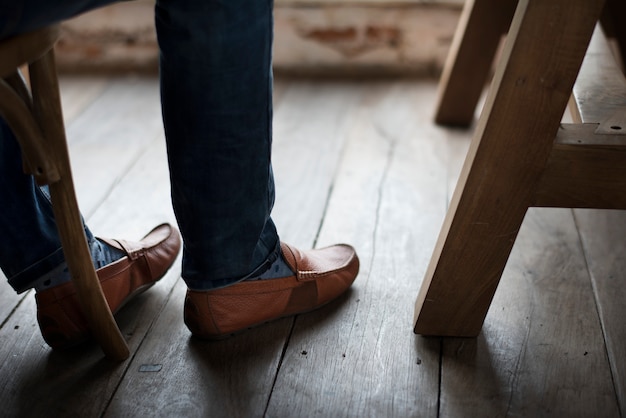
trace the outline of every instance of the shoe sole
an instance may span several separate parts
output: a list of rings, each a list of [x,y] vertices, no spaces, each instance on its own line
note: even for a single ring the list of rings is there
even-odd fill
[[[338,299],[334,299],[329,301],[308,310],[303,311],[295,313],[284,315],[279,317],[254,324],[242,329],[238,330],[228,333],[209,336],[202,336],[192,333],[192,337],[199,340],[209,342],[217,342],[226,340],[237,336],[242,334],[246,332],[280,320],[292,317],[296,317],[300,315],[304,315],[313,312],[322,308],[328,305],[337,300]]]

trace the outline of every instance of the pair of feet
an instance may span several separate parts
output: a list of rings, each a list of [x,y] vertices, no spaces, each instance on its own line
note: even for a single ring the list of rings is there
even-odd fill
[[[243,281],[224,288],[207,291],[187,291],[184,309],[184,321],[193,335],[205,339],[220,339],[257,325],[284,317],[311,311],[333,300],[348,289],[356,277],[359,267],[359,261],[353,248],[347,245],[337,245],[320,249],[302,251],[281,242],[282,257],[294,274],[285,277],[263,280]],[[139,242],[103,239],[108,245],[123,251],[126,255],[119,260],[97,270],[103,292],[113,313],[117,312],[127,302],[156,283],[172,265],[180,249],[181,241],[177,230],[167,223],[155,228]],[[68,282],[36,293],[38,323],[45,341],[53,348],[63,348],[75,345],[89,338],[90,334],[88,325],[82,314],[72,283]]]

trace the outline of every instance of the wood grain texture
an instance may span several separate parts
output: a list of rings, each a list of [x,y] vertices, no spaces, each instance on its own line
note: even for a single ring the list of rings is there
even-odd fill
[[[622,128],[626,130],[626,118],[623,111],[626,107],[626,80],[609,46],[601,28],[597,26],[588,48],[575,85],[573,89],[573,94],[582,123],[596,123],[603,124],[615,116],[624,124]],[[610,127],[612,122],[604,131],[611,132]],[[615,124],[620,125],[616,120]]]
[[[104,78],[92,78],[94,77],[82,78],[75,77],[71,78],[66,77],[59,80],[61,91],[61,99],[63,110],[64,121],[67,126],[87,107],[94,101],[100,91],[102,91],[107,82]],[[17,295],[9,285],[6,280],[5,276],[0,271],[0,323],[4,322],[24,299],[32,296],[27,292]],[[79,173],[79,176],[87,175],[89,173]]]
[[[16,321],[14,326],[6,325],[0,331],[0,338],[10,341],[18,332],[22,333],[20,348],[7,353],[7,362],[3,363],[3,375],[17,374],[27,365],[34,368],[34,372],[27,378],[12,382],[2,394],[7,413],[38,415],[55,412],[61,414],[71,411],[89,416],[99,415],[104,409],[123,375],[127,363],[118,366],[102,359],[101,351],[95,346],[88,345],[66,353],[52,352],[42,340],[35,318],[35,304],[33,297],[26,297],[9,320]],[[168,174],[162,138],[148,138],[141,153],[142,158],[132,169],[125,165],[119,166],[114,165],[109,177],[100,188],[89,182],[78,192],[86,196],[95,195],[94,200],[100,202],[100,220],[90,216],[87,220],[96,235],[102,227],[116,237],[138,239],[154,225],[156,219],[174,221],[169,200]],[[132,350],[136,349],[169,294],[174,280],[178,277],[180,267],[174,266],[163,280],[148,293],[140,297],[137,302],[123,309],[116,318]],[[77,124],[90,125],[83,118],[101,114],[105,107],[92,113],[85,112],[76,120]],[[120,206],[131,207],[135,210],[129,217],[121,216],[113,208]],[[75,170],[76,176],[91,177],[92,167],[78,165],[81,169]],[[143,118],[133,122],[140,127],[149,123],[149,119],[145,114]],[[152,96],[144,95],[145,104],[138,106],[149,107],[152,103]],[[137,199],[137,190],[148,189],[152,191]],[[118,80],[112,82],[109,88],[122,85],[128,80]],[[155,291],[169,280],[169,288],[164,291]],[[32,403],[32,396],[50,401]],[[151,116],[160,122],[160,110]],[[127,129],[133,129],[128,120],[124,120]],[[114,194],[110,193],[112,183],[116,185]],[[92,393],[98,393],[98,400],[94,401]],[[138,95],[135,99],[135,106],[142,98]],[[150,87],[158,89],[154,80]],[[118,152],[123,152],[123,148],[118,144]],[[154,148],[156,139],[160,147]],[[100,123],[92,118],[91,123]],[[154,187],[159,184],[167,187]]]
[[[102,94],[106,88],[107,84],[107,78],[85,75],[83,76],[62,77],[59,81],[60,87],[64,121],[66,126],[70,126],[72,122],[94,102],[98,96]]]
[[[618,403],[613,388],[611,372],[606,357],[606,350],[588,272],[570,209],[546,209],[532,208],[526,217],[488,314],[481,334],[475,339],[445,339],[442,364],[441,416],[598,416],[619,417]]]
[[[76,77],[64,77],[59,81],[61,90],[61,97],[65,123],[68,127],[74,118],[90,105],[107,83],[106,79],[102,77],[95,78],[93,77],[82,78]],[[4,275],[0,271],[0,323],[4,322],[17,306],[23,301],[25,297],[29,297],[29,291],[18,296],[8,284]],[[87,175],[89,173],[79,173],[79,176]]]
[[[416,302],[415,332],[426,335],[459,336],[472,337],[478,334],[519,229],[546,161],[594,26],[600,13],[601,3],[581,2],[545,3],[530,0],[519,2],[484,110],[475,133],[456,192],[447,215],[423,285]],[[528,146],[528,138],[533,138],[533,146]],[[536,48],[542,41],[545,48]]]
[[[532,206],[555,207],[588,208],[626,209],[626,134],[607,134],[598,132],[598,124],[561,124],[554,142],[553,147],[536,190]]]
[[[276,185],[276,201],[272,215],[282,240],[298,247],[312,247],[323,219],[327,201],[350,126],[348,122],[363,93],[363,85],[358,83],[322,82],[309,81],[295,84],[281,95],[281,101],[276,105],[273,132],[273,168]]]
[[[597,307],[602,325],[608,358],[612,373],[612,380],[619,400],[621,417],[626,415],[626,360],[626,328],[623,320],[626,316],[626,288],[624,284],[626,264],[626,212],[622,211],[596,210],[579,210],[573,211],[581,238],[585,259],[589,269],[596,299]]]
[[[114,319],[101,287],[92,262],[81,213],[78,206],[70,163],[61,106],[60,95],[53,50],[29,66],[33,97],[33,112],[44,136],[50,160],[56,165],[60,178],[49,184],[49,188],[54,216],[68,267],[80,306],[94,336],[108,358],[114,361],[123,361],[129,357],[130,351]]]
[[[303,247],[343,241],[354,244],[362,260],[361,272],[349,294],[317,312],[273,323],[214,344],[192,340],[181,318],[185,285],[180,279],[180,260],[160,282],[115,316],[130,346],[134,358],[117,366],[103,360],[99,348],[92,343],[65,353],[53,352],[43,342],[36,322],[33,294],[16,295],[5,282],[0,285],[0,303],[0,401],[6,416],[297,416],[436,416],[457,417],[498,415],[551,416],[618,416],[615,392],[623,400],[623,388],[610,388],[624,373],[621,253],[624,234],[620,212],[588,222],[575,211],[585,250],[584,259],[569,210],[533,209],[526,218],[481,333],[477,339],[428,339],[411,334],[411,305],[425,270],[470,141],[470,132],[438,127],[431,123],[436,84],[407,80],[353,83],[331,82],[319,83],[277,79],[275,113],[277,134],[275,146],[278,188],[277,221],[282,223],[281,235]],[[97,144],[123,152],[126,144],[94,131],[100,139],[89,138],[88,126],[117,111],[109,106],[125,106],[137,115],[109,128],[124,135],[123,128],[149,137],[130,139],[134,157],[107,169],[101,188],[88,181],[77,192],[88,202],[95,202],[87,222],[97,235],[137,239],[158,222],[173,221],[163,135],[156,127],[160,120],[156,79],[111,78],[98,80],[103,84],[87,95],[69,125],[76,141],[94,142],[84,152],[97,152]],[[74,175],[90,179],[94,165],[80,164]],[[310,190],[319,195],[323,189],[325,205],[311,204]],[[289,172],[300,167],[309,175],[294,174],[298,180],[289,179]],[[589,265],[593,287],[585,276],[585,262]],[[600,332],[600,322],[607,336],[605,350]],[[89,162],[94,155],[75,154]],[[72,85],[73,79],[65,78],[60,85]]]
[[[612,377],[602,353],[605,348],[589,276],[570,209],[533,209],[526,216],[480,334],[476,339],[443,339],[442,375],[440,405],[440,416],[578,416],[595,415],[618,416],[614,397],[611,393]],[[450,176],[449,190],[451,195],[469,143],[458,131],[452,131],[459,136],[448,140],[450,151],[447,163]],[[595,252],[592,259],[602,260],[601,252]],[[605,245],[610,246],[614,240],[608,239]],[[622,362],[619,357],[615,361],[619,366]],[[601,213],[606,211],[581,211]]]
[[[72,169],[85,175],[75,175],[75,182],[79,204],[84,215],[88,218],[132,164],[136,162],[148,145],[157,138],[162,138],[163,132],[158,85],[155,78],[120,77],[95,99],[92,106],[86,107],[82,114],[67,129],[67,133]]]
[[[359,105],[351,127],[348,143],[336,178],[317,246],[345,240],[355,244],[361,260],[361,270],[352,290],[343,298],[316,312],[299,316],[282,364],[268,409],[267,416],[280,416],[287,410],[294,416],[434,416],[436,412],[439,348],[439,340],[415,339],[410,333],[411,297],[423,272],[445,209],[445,134],[428,124],[429,110],[420,103],[429,102],[436,92],[432,87],[418,84],[409,92],[400,84],[395,86],[374,86]]]
[[[60,30],[58,26],[51,26],[16,36],[11,37],[2,41],[3,59],[0,65],[0,77],[3,78],[13,73],[15,69],[25,64],[28,64],[38,59],[51,49],[54,44],[59,37]]]
[[[220,342],[203,342],[192,339],[182,320],[183,303],[186,287],[183,282],[179,281],[163,311],[129,367],[125,378],[107,410],[107,416],[144,416],[169,417],[174,416],[197,417],[254,417],[263,415],[283,348],[291,327],[291,320],[285,319]]]
[[[182,306],[184,295],[184,284],[180,283],[175,290],[168,304],[139,351],[125,378],[122,388],[113,400],[107,412],[112,417],[126,412],[132,415],[237,417],[263,416],[272,390],[272,386],[293,326],[293,318],[278,321],[220,342],[201,342],[191,339],[188,331],[182,322]],[[280,99],[275,106],[273,157],[277,196],[274,218],[282,239],[300,247],[311,247],[324,217],[328,197],[345,140],[348,121],[362,90],[358,85],[330,83],[298,83],[281,89]],[[142,366],[146,364],[160,364],[163,369],[154,373],[142,372]],[[177,390],[163,391],[163,387],[177,388]]]

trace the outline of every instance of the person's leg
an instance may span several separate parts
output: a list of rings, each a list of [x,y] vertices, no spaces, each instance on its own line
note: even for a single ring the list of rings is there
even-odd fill
[[[271,50],[273,33],[271,0],[231,0],[227,1],[157,0],[156,11],[157,32],[161,51],[160,63],[163,113],[171,176],[173,204],[184,241],[183,277],[188,287],[184,310],[185,322],[194,336],[211,339],[224,337],[252,326],[282,317],[312,310],[339,296],[352,284],[358,272],[359,262],[353,247],[340,245],[304,252],[280,242],[270,214],[274,199],[274,187],[270,159],[271,150],[272,96]]]
[[[37,186],[31,176],[23,175],[21,152],[14,136],[7,124],[0,117],[0,194],[3,202],[12,202],[4,206],[0,216],[0,233],[4,238],[0,243],[0,267],[8,278],[11,285],[18,293],[36,285],[49,286],[69,280],[50,202],[45,190]],[[0,39],[41,28],[68,18],[80,13],[115,1],[111,0],[80,0],[66,1],[59,4],[43,0],[0,0]],[[109,254],[105,245],[95,239],[87,227],[85,230],[96,267],[108,264],[121,256],[118,251],[112,249]]]
[[[89,338],[89,329],[80,309],[65,261],[56,226],[49,197],[45,190],[36,185],[32,176],[23,173],[21,153],[16,140],[4,121],[0,119],[0,197],[5,204],[0,213],[0,267],[17,293],[36,287],[37,316],[43,337],[52,348],[61,348],[75,345]],[[95,238],[85,225],[85,231],[96,271],[109,305],[114,312],[134,296],[151,286],[164,275],[174,261],[180,249],[180,238],[175,228],[165,224],[156,228],[139,242]]]
[[[35,286],[43,288],[61,284],[69,279],[49,197],[44,189],[36,185],[32,176],[23,174],[21,152],[17,142],[5,122],[0,118],[0,193],[2,200],[7,203],[0,212],[0,233],[4,237],[0,242],[0,266],[13,288],[19,293]],[[94,238],[89,229],[85,227],[86,235],[97,269],[120,258],[123,254],[115,249],[107,250],[107,246]]]
[[[198,290],[221,287],[264,271],[279,254],[278,236],[270,215],[274,198],[274,188],[270,162],[272,106],[271,48],[272,44],[272,0],[197,1],[193,0],[158,0],[156,6],[156,24],[161,54],[160,64],[163,113],[171,175],[173,204],[184,241],[183,264],[183,277],[189,287]]]

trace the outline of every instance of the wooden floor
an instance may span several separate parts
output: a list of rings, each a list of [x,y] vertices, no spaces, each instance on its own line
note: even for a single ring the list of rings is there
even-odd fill
[[[477,339],[428,339],[412,334],[413,305],[471,137],[471,131],[448,130],[431,123],[437,85],[431,81],[299,81],[278,79],[275,90],[274,165],[278,193],[274,216],[283,240],[305,248],[337,242],[352,242],[361,257],[361,271],[350,293],[319,311],[266,325],[220,343],[194,341],[181,320],[185,285],[180,279],[180,260],[162,281],[123,310],[117,318],[133,352],[129,361],[115,365],[104,359],[98,347],[92,344],[67,352],[52,352],[39,335],[33,293],[17,295],[0,279],[0,416],[152,417],[499,417],[503,416],[620,417],[626,412],[626,212],[532,208],[527,216],[481,334]],[[174,220],[169,199],[169,184],[156,78],[63,78],[62,90],[79,198],[86,219],[97,235],[136,239],[157,223]]]

